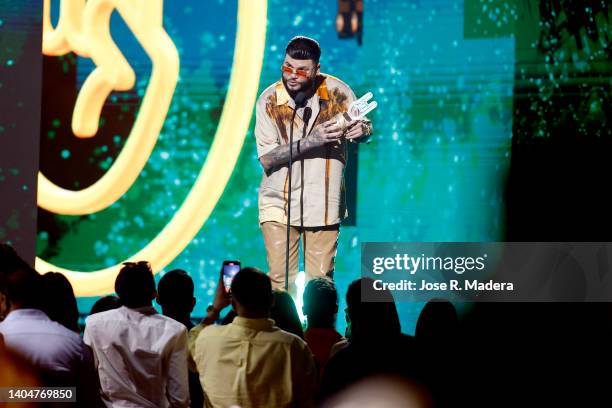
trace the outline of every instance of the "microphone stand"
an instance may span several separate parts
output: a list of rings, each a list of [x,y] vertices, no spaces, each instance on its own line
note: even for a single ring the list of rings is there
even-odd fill
[[[304,161],[302,157],[300,160],[300,187],[301,185],[300,194],[300,231],[302,235],[302,252],[304,263],[306,258],[306,236],[304,232],[303,217],[303,206],[304,184]],[[311,107],[305,107],[303,114],[303,121],[304,123],[301,140],[306,138],[307,131],[312,112]],[[300,153],[298,149],[298,154]]]
[[[292,181],[293,148],[293,134],[295,117],[299,108],[303,107],[306,101],[306,97],[303,92],[299,92],[294,99],[295,105],[291,120],[290,127],[289,147],[288,180],[287,218],[286,243],[285,285],[285,290],[288,291],[289,267],[289,247],[291,223],[291,203]]]
[[[286,244],[286,250],[285,291],[288,291],[289,267],[289,244],[290,240],[291,218],[291,203],[292,181],[293,148],[292,147],[293,141],[293,137],[294,123],[296,114],[299,107],[296,105],[292,115],[290,126],[289,148],[288,177],[288,189],[287,212]]]

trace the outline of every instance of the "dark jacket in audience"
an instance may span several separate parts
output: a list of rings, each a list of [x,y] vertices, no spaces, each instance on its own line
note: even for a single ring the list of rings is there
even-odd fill
[[[335,354],[328,362],[324,370],[320,390],[320,399],[324,400],[361,380],[375,375],[390,374],[413,379],[417,379],[421,369],[415,340],[410,336],[402,334],[396,307],[391,292],[374,293],[379,298],[379,302],[362,302],[361,294],[373,291],[372,280],[365,278],[355,281],[350,285],[346,295],[348,320],[351,326],[351,336],[349,345]]]

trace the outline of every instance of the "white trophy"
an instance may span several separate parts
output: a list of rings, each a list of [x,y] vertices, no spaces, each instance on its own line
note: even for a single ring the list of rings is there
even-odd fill
[[[359,120],[369,122],[366,115],[377,107],[377,101],[368,102],[373,98],[372,92],[368,92],[360,98],[354,101],[350,104],[347,112],[341,113],[334,117],[338,126],[340,126],[344,131],[353,121]]]

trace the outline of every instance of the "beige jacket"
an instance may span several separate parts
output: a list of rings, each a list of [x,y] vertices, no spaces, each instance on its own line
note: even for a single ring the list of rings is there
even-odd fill
[[[345,141],[325,145],[294,161],[292,168],[292,190],[291,225],[299,226],[301,216],[305,227],[317,227],[338,224],[347,216],[345,201],[343,173],[347,158]],[[263,156],[278,146],[288,143],[291,119],[295,105],[282,83],[280,80],[266,89],[259,97],[256,104],[256,120],[255,133],[258,157]],[[355,98],[353,91],[344,83],[338,79],[322,73],[317,79],[317,91],[307,102],[306,106],[311,108],[312,112],[307,131],[307,135],[312,131],[313,127],[330,119],[339,113],[346,112],[350,104]],[[287,224],[288,164],[263,174],[259,192],[259,222],[275,221]],[[293,141],[301,139],[304,125],[302,117],[304,109],[299,109],[295,118]]]

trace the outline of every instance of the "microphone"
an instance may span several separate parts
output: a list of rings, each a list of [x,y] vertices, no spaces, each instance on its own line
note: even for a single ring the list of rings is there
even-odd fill
[[[296,105],[296,109],[299,108],[303,107],[304,104],[306,100],[306,95],[305,93],[300,91],[300,92],[297,93],[294,99],[295,105]]]

